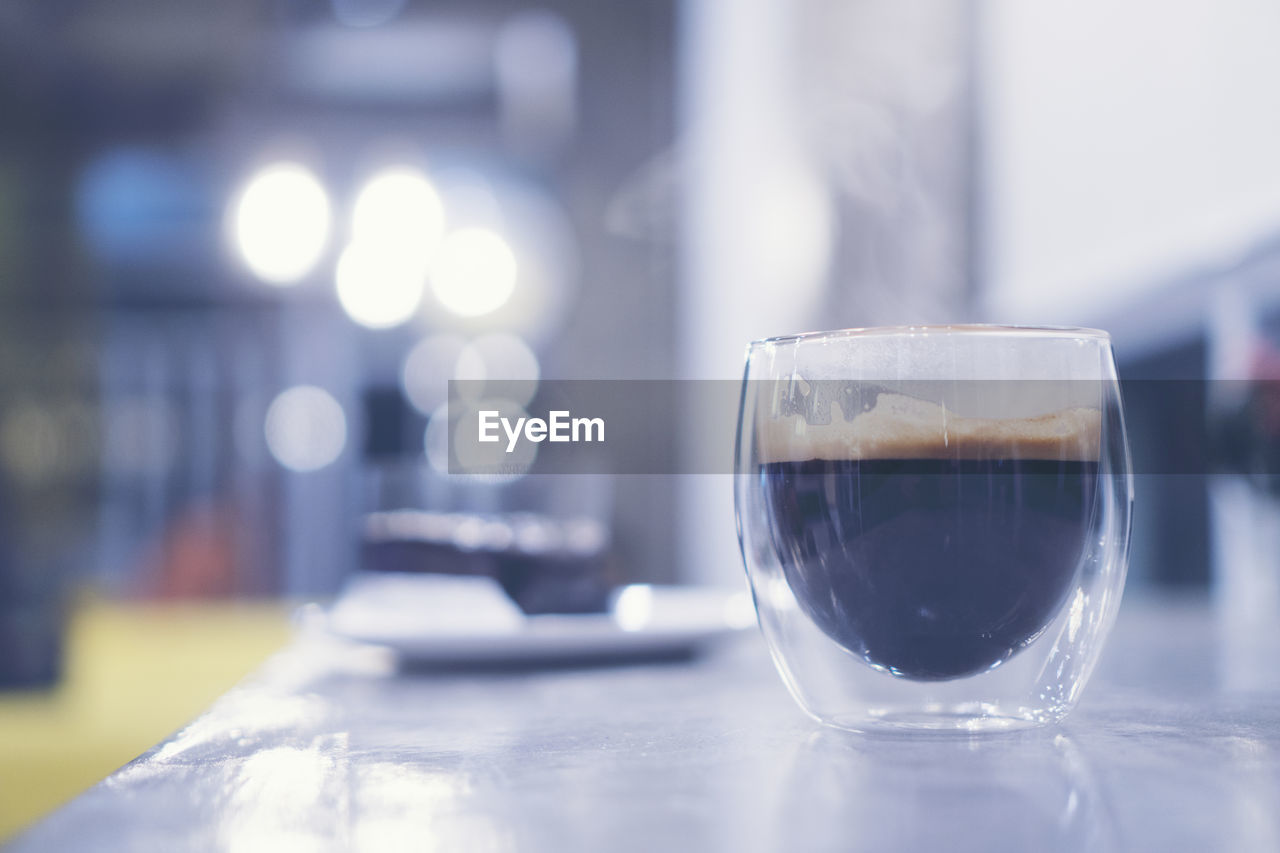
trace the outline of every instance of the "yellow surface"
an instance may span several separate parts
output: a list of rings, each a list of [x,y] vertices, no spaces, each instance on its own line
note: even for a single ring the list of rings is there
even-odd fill
[[[173,604],[88,602],[77,608],[69,629],[65,678],[56,689],[39,692],[0,692],[0,841],[67,801],[187,723],[288,640],[290,607],[280,603],[193,603]]]

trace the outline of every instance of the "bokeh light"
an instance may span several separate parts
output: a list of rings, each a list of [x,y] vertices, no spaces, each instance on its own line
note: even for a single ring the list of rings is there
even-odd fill
[[[272,455],[281,465],[294,471],[303,472],[318,470],[334,462],[341,454],[346,444],[347,426],[342,407],[328,392],[319,387],[302,385],[289,388],[279,394],[269,406],[265,420],[265,434],[267,445]]]
[[[425,269],[420,260],[404,253],[384,250],[375,243],[358,241],[350,244],[343,252],[338,262],[335,275],[338,298],[344,310],[357,323],[372,329],[390,328],[408,320],[420,304],[425,286]]]
[[[401,372],[402,387],[408,400],[422,414],[430,416],[438,407],[446,402],[448,393],[447,382],[457,377],[457,366],[459,356],[466,346],[466,340],[457,335],[439,334],[424,338],[416,344],[405,359]]]
[[[392,167],[376,174],[362,187],[352,208],[352,242],[376,244],[384,251],[413,257],[425,265],[431,258],[443,237],[445,222],[445,211],[439,195],[429,179],[419,171],[406,167]]]
[[[517,336],[503,333],[497,333],[482,336],[468,344],[457,356],[454,379],[468,380],[477,384],[463,387],[465,397],[467,389],[475,389],[477,397],[480,388],[486,394],[495,393],[486,384],[499,381],[502,385],[496,390],[502,397],[526,406],[530,403],[536,393],[540,376],[540,365],[536,355],[524,340]]]
[[[490,397],[486,397],[470,405],[455,405],[449,427],[452,434],[452,455],[460,471],[481,481],[497,483],[517,481],[528,472],[536,460],[541,444],[520,438],[510,453],[506,449],[509,439],[501,426],[496,430],[500,441],[482,444],[478,439],[478,411],[496,412],[495,419],[505,418],[513,429],[521,419],[529,419],[529,412],[520,404],[512,400]]]
[[[517,273],[516,257],[505,239],[493,231],[483,228],[463,228],[447,234],[440,248],[439,255],[432,270],[431,281],[433,292],[446,309],[461,317],[479,317],[502,307],[511,297],[516,285]]]
[[[252,177],[236,200],[232,225],[235,243],[249,269],[262,280],[275,285],[292,284],[310,272],[320,258],[330,232],[330,204],[322,184],[308,169],[295,163],[278,163],[264,168]]]
[[[477,441],[477,426],[476,411],[493,410],[514,425],[519,419],[528,417],[528,411],[518,403],[504,399],[485,398],[472,404],[444,404],[437,408],[430,417],[424,435],[424,451],[430,467],[439,475],[466,478],[471,481],[493,484],[509,483],[521,479],[530,471],[537,457],[540,444],[521,439],[513,453],[505,453],[506,437],[498,444],[482,444]],[[450,471],[450,459],[455,463],[455,471]]]
[[[622,589],[615,598],[613,609],[615,620],[623,631],[637,631],[642,630],[649,625],[653,617],[653,588],[648,585],[635,584]]]
[[[443,403],[430,414],[427,426],[424,432],[424,450],[430,467],[439,475],[449,475],[450,412],[448,403]]]
[[[482,292],[469,292],[475,283],[451,278],[436,265],[429,277],[434,297],[424,301],[421,311],[424,321],[433,327],[454,329],[473,334],[501,331],[517,335],[536,347],[547,344],[560,331],[573,306],[578,283],[579,257],[575,233],[562,207],[543,187],[518,180],[507,174],[488,174],[461,168],[445,168],[433,175],[448,214],[448,239],[473,230],[486,231],[499,238],[509,252],[506,281],[513,289],[504,297],[505,287],[491,299]],[[443,244],[436,260],[443,261],[446,253]]]

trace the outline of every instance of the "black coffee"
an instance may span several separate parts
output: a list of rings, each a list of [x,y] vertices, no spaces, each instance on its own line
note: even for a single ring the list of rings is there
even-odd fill
[[[760,467],[772,539],[788,582],[801,607],[832,640],[873,665],[911,679],[942,680],[974,674],[1000,664],[1036,638],[1058,614],[1074,583],[1094,510],[1097,464],[1093,462],[1020,460],[871,460],[771,462]]]

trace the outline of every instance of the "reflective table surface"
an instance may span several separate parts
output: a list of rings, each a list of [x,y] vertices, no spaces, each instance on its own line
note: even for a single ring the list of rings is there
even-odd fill
[[[869,737],[822,729],[801,713],[786,693],[755,632],[693,661],[535,671],[403,672],[384,651],[340,645],[307,632],[180,732],[15,839],[12,851],[92,850],[787,850],[1280,850],[1280,694],[1222,689],[1212,613],[1202,601],[1145,601],[1129,596],[1097,674],[1077,711],[1060,728],[982,737]]]

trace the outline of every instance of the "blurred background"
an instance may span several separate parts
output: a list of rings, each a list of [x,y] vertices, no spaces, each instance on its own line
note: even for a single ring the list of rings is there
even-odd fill
[[[845,0],[451,1],[425,0],[8,0],[0,10],[0,838],[71,796],[188,720],[286,638],[293,605],[333,595],[359,563],[362,516],[385,505],[390,479],[432,476],[431,437],[450,378],[485,379],[588,379],[738,378],[747,340],[814,328],[978,321],[1091,325],[1111,331],[1125,378],[1280,378],[1273,344],[1280,290],[1280,51],[1280,7],[1262,0],[1075,2]],[[601,500],[608,570],[615,580],[741,584],[727,477],[616,477]],[[1216,496],[1206,476],[1142,475],[1133,583],[1207,590],[1214,575],[1213,507],[1253,495]],[[1206,458],[1213,403],[1202,394],[1174,417],[1132,425],[1139,454]],[[708,441],[673,424],[671,442]]]

